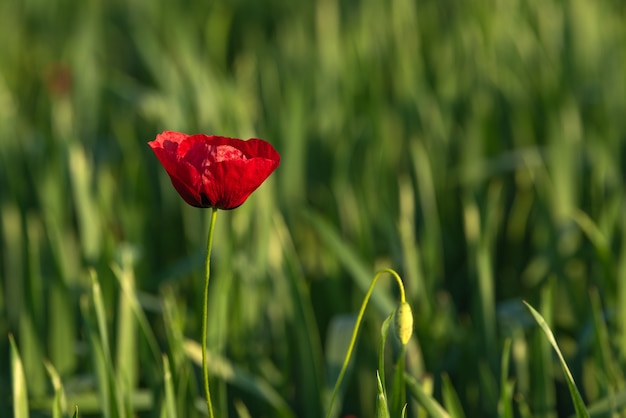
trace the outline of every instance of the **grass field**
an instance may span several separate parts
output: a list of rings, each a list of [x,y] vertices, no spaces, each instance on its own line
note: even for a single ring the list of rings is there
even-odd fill
[[[490,0],[466,2],[447,0],[184,1],[8,0],[0,2],[0,417],[72,416],[76,404],[82,417],[200,417],[205,406],[199,369],[204,255],[210,210],[191,208],[179,196],[146,143],[165,130],[267,139],[281,153],[281,166],[240,209],[218,212],[213,258],[208,324],[212,392],[219,417],[324,417],[356,315],[375,272],[392,267],[402,276],[416,325],[403,357],[391,336],[381,354],[381,327],[398,302],[398,291],[391,277],[381,276],[368,306],[352,362],[339,395],[336,416],[377,417],[377,369],[384,358],[386,388],[393,386],[397,358],[412,380],[406,389],[409,417],[426,416],[425,405],[435,400],[450,417],[566,417],[575,411],[556,353],[522,301],[526,300],[542,314],[553,331],[591,416],[612,417],[626,415],[626,6],[620,1]],[[392,413],[398,413],[399,398],[389,400]],[[404,393],[403,381],[392,392]]]

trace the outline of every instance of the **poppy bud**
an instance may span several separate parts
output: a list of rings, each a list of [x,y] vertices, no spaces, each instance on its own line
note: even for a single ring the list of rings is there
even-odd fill
[[[406,345],[410,339],[413,331],[413,317],[411,308],[409,304],[403,301],[398,307],[395,314],[395,328],[396,334],[401,341],[402,345]]]

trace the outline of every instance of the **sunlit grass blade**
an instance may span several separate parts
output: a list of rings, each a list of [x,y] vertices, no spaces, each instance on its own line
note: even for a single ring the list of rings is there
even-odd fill
[[[450,418],[450,415],[446,411],[430,394],[426,393],[417,380],[413,377],[407,374],[404,375],[405,380],[410,393],[428,413],[431,418]]]
[[[115,359],[116,373],[116,381],[127,387],[129,392],[136,387],[137,382],[139,365],[137,345],[137,325],[136,318],[133,312],[133,302],[130,296],[135,294],[135,280],[134,273],[132,269],[132,258],[131,249],[123,246],[119,251],[120,264],[114,264],[112,267],[113,272],[124,290],[119,292],[117,324],[115,337],[116,341],[116,355]]]
[[[588,411],[587,411],[581,396],[577,388],[572,375],[560,350],[552,332],[543,317],[531,305],[524,301],[525,304],[544,333],[557,354],[564,373],[570,394],[576,411],[576,415],[578,418],[589,417]]]
[[[12,330],[16,332],[20,346],[20,364],[28,384],[30,396],[44,396],[46,388],[46,378],[42,363],[43,358],[40,334],[37,322],[36,312],[42,306],[32,307],[33,303],[38,300],[39,288],[31,286],[33,277],[29,270],[28,264],[32,265],[38,263],[33,259],[32,248],[27,251],[29,241],[24,227],[29,218],[24,216],[17,205],[4,203],[0,209],[0,268],[4,267],[4,271],[0,271],[0,284],[3,288],[4,294],[0,294],[3,299],[0,305],[4,305],[0,327],[4,330]],[[0,343],[0,352],[8,353],[9,348]],[[7,368],[0,364],[0,377]]]
[[[167,355],[163,355],[163,370],[164,376],[163,376],[165,391],[165,396],[161,411],[161,418],[177,418],[176,398],[174,394],[174,389],[172,379],[172,374],[170,368],[169,360]]]
[[[116,391],[116,384],[114,376],[114,368],[111,356],[109,340],[106,319],[106,314],[100,284],[96,272],[92,270],[90,271],[91,281],[91,300],[82,299],[82,306],[83,314],[87,319],[92,316],[89,308],[92,307],[95,315],[96,323],[94,327],[91,321],[87,321],[90,350],[97,380],[97,386],[100,398],[100,406],[102,409],[102,413],[105,418],[111,418],[116,417],[124,411],[120,404]]]
[[[74,410],[74,414],[73,414],[72,418],[79,418],[79,412],[78,405],[76,405]]]
[[[377,383],[377,399],[376,406],[377,412],[376,414],[377,418],[390,418],[390,413],[388,408],[388,404],[386,394],[382,383],[380,374],[377,371],[376,375]]]
[[[237,401],[237,399],[234,403],[234,407],[237,413],[238,418],[253,418],[251,414],[244,403],[241,401]]]
[[[44,364],[51,380],[54,391],[54,397],[52,407],[52,414],[53,418],[59,418],[64,417],[67,410],[67,402],[64,388],[62,384],[61,379],[57,371],[51,363],[45,360]]]
[[[444,374],[442,377],[442,393],[444,405],[445,408],[448,412],[451,418],[465,418],[465,414],[459,398],[457,393],[452,384],[448,375]]]
[[[14,411],[13,418],[28,418],[29,414],[28,397],[27,384],[21,359],[16,343],[12,335],[9,335],[11,353],[10,357],[11,361],[12,383],[13,409]]]
[[[89,336],[90,350],[92,358],[98,392],[98,409],[104,418],[114,418],[113,412],[115,409],[114,395],[113,395],[110,370],[104,350],[103,345],[95,330],[89,329]]]
[[[152,359],[156,362],[160,357],[160,351],[158,343],[145,313],[141,307],[135,290],[133,281],[128,278],[130,278],[129,273],[122,270],[120,266],[113,264],[111,268],[119,282],[124,298],[125,303],[133,312],[136,320],[145,337],[152,354],[155,357]]]
[[[118,395],[118,402],[128,416],[132,415],[133,403],[132,395],[137,387],[139,364],[137,334],[137,324],[141,330],[147,342],[153,357],[153,363],[159,373],[159,364],[160,352],[156,338],[147,318],[138,300],[135,284],[135,278],[133,268],[133,249],[129,247],[120,247],[119,262],[111,264],[111,269],[119,283],[121,290],[119,297],[118,310],[119,314],[116,338],[117,342],[115,377],[115,384]]]
[[[207,356],[210,373],[217,376],[224,381],[245,391],[263,401],[273,408],[277,418],[295,418],[295,416],[284,399],[265,381],[261,378],[253,375],[232,364],[226,359],[209,352]],[[201,344],[191,340],[185,340],[185,349],[187,354],[196,365],[201,365],[202,361]]]
[[[92,182],[93,176],[93,164],[89,159],[82,144],[76,143],[72,143],[68,150],[68,156],[69,168],[71,172],[72,188],[80,235],[83,254],[90,260],[95,260],[100,250],[100,246],[103,241],[101,237],[104,230],[100,227],[101,223],[99,215],[100,211],[97,208],[97,203],[94,198]]]
[[[112,363],[107,322],[106,317],[105,304],[103,299],[101,287],[95,270],[90,270],[92,298],[99,338],[102,349],[102,354],[106,360],[108,367],[112,369]]]

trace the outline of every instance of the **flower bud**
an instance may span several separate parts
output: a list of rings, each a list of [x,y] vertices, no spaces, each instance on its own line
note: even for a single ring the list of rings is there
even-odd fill
[[[406,345],[410,339],[413,331],[413,317],[411,308],[409,304],[403,301],[398,307],[395,314],[395,328],[396,334],[403,345]]]

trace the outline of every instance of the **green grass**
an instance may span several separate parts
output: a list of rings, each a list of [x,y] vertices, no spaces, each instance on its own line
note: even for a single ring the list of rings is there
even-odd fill
[[[552,345],[522,303],[526,299],[545,318],[591,417],[616,416],[626,412],[626,228],[626,9],[620,1],[489,0],[481,2],[422,0],[177,2],[173,1],[0,1],[0,379],[0,416],[65,416],[102,417],[202,417],[203,396],[198,347],[202,320],[203,255],[210,212],[188,207],[177,194],[146,143],[164,130],[265,138],[282,154],[281,166],[242,207],[219,215],[215,234],[208,323],[208,345],[214,367],[210,385],[219,417],[321,417],[326,410],[346,330],[335,328],[353,322],[374,272],[389,267],[401,273],[415,317],[415,332],[406,348],[404,389],[395,370],[399,348],[389,338],[381,354],[381,327],[398,300],[391,282],[381,282],[374,292],[340,396],[341,415],[384,416],[381,402],[398,411],[402,390],[406,390],[407,416],[567,416],[575,413],[566,378]],[[384,376],[376,380],[381,355],[385,363]]]

